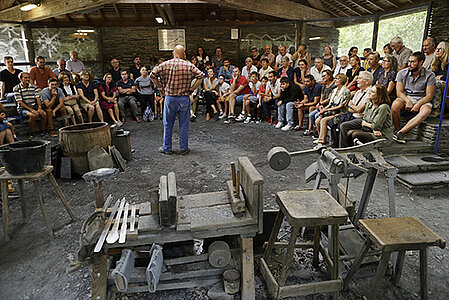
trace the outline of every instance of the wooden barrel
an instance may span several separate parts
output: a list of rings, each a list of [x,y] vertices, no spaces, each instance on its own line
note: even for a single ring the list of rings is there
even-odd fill
[[[94,123],[87,123],[64,127],[59,130],[59,144],[60,144],[64,155],[70,157],[72,160],[72,167],[74,172],[82,175],[89,170],[87,158],[87,152],[96,146],[103,147],[106,151],[111,144],[111,138],[109,126],[107,123],[101,122],[96,122]]]

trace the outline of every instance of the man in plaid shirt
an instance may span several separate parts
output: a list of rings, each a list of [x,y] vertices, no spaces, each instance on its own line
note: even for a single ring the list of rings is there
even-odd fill
[[[159,148],[160,152],[166,154],[172,154],[172,132],[176,114],[178,114],[178,119],[180,130],[180,150],[179,154],[184,155],[188,154],[190,151],[188,147],[188,132],[190,121],[190,102],[189,95],[201,84],[202,80],[205,76],[204,73],[197,68],[191,63],[185,60],[185,50],[183,46],[177,44],[173,51],[173,59],[164,62],[154,68],[150,76],[155,85],[165,97],[163,120],[164,126],[163,146]],[[197,79],[193,85],[192,84],[193,79]]]

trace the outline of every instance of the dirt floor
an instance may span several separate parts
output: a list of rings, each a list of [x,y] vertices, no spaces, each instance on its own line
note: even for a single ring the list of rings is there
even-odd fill
[[[204,117],[199,117],[198,121],[191,124],[190,135],[191,153],[187,156],[172,155],[168,156],[158,153],[158,148],[161,144],[163,127],[160,120],[150,123],[137,124],[130,120],[123,127],[130,131],[134,159],[128,164],[128,168],[104,185],[104,195],[112,194],[115,199],[125,197],[130,201],[137,203],[148,201],[148,188],[157,187],[160,175],[173,171],[177,174],[178,195],[225,190],[225,181],[230,179],[229,164],[240,156],[247,156],[265,179],[264,192],[264,208],[269,209],[277,208],[274,198],[275,193],[282,190],[311,187],[311,183],[305,184],[304,169],[317,158],[314,154],[294,158],[292,164],[287,170],[279,172],[272,170],[267,163],[267,153],[273,146],[283,146],[290,150],[310,149],[313,141],[297,132],[283,132],[263,124],[225,124],[221,121],[204,121]],[[46,233],[41,213],[34,195],[32,185],[27,183],[28,216],[26,222],[22,223],[19,200],[10,200],[12,240],[8,242],[0,241],[0,299],[90,299],[91,281],[90,267],[85,267],[71,274],[66,273],[68,262],[67,255],[76,253],[78,246],[79,231],[83,221],[94,209],[92,187],[81,179],[58,181],[79,220],[70,224],[68,216],[46,178],[43,183],[44,198],[56,233],[52,240]],[[447,215],[449,210],[448,187],[414,192],[397,183],[395,189],[398,216],[414,216],[445,238],[449,238],[449,224]],[[396,287],[387,279],[382,282],[378,299],[419,299],[419,257],[417,252],[407,252],[400,288]],[[449,250],[432,247],[429,252],[429,299],[449,299]],[[386,217],[388,213],[388,199],[386,193],[386,181],[384,175],[379,175],[368,208],[366,218]],[[111,295],[117,299],[207,299],[207,288],[153,294],[123,295]],[[351,284],[349,290],[341,293],[341,299],[361,299],[368,289],[375,264],[364,268]],[[349,194],[356,198],[360,198],[365,176],[350,182]],[[267,298],[262,280],[256,276],[257,299]],[[330,299],[329,295],[313,296],[297,299]],[[174,149],[178,147],[177,128],[174,137]],[[52,139],[53,146],[58,140]]]

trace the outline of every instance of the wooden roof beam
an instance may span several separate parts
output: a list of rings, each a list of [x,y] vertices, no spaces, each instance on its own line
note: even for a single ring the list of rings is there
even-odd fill
[[[398,8],[400,5],[397,1],[391,0],[384,0],[396,8]]]
[[[372,1],[368,0],[366,0],[367,2],[378,9],[382,11],[383,11],[387,10],[383,7],[377,4]]]
[[[329,6],[333,9],[340,14],[342,14],[344,16],[349,17],[350,15],[334,5],[331,1],[326,1],[328,0],[324,1],[322,0],[325,4]],[[340,17],[342,16],[337,16]]]
[[[155,5],[155,6],[160,16],[164,21],[167,25],[170,25],[170,22],[168,18],[164,12],[160,5],[156,4]]]
[[[105,21],[106,20],[105,15],[102,9],[100,8],[98,11],[98,13],[102,21]]]
[[[356,6],[370,14],[375,14],[370,10],[368,9],[354,1],[350,0],[348,0],[349,2],[354,4]]]
[[[207,3],[215,4],[242,10],[253,11],[253,12],[285,19],[290,20],[300,20],[323,19],[331,18],[329,14],[320,10],[288,0],[277,0],[274,6],[272,0],[202,0]]]
[[[361,14],[350,7],[343,2],[339,0],[335,0],[335,2],[339,3],[342,6],[348,10],[352,13],[358,16],[361,16]]]
[[[121,15],[117,5],[114,3],[112,4],[116,14],[121,21],[122,19],[122,15]]]
[[[171,25],[176,26],[176,20],[174,16],[174,14],[172,8],[170,4],[162,4],[161,7],[163,6],[166,14],[168,18]]]
[[[117,0],[73,0],[69,1],[65,0],[40,0],[41,5],[34,9],[26,12],[22,12],[19,5],[0,11],[0,20],[3,22],[32,22],[68,14],[79,11],[84,11],[94,9],[101,6],[115,2]]]

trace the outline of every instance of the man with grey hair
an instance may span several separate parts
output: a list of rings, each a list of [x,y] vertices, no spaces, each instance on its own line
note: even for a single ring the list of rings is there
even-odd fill
[[[354,118],[362,118],[365,107],[369,99],[369,95],[371,90],[371,86],[374,79],[373,74],[367,71],[360,71],[357,81],[357,84],[360,89],[355,93],[353,97],[349,102],[348,107],[348,111],[352,113]]]
[[[321,57],[317,57],[316,59],[315,57],[314,65],[310,70],[310,74],[314,76],[316,82],[321,84],[324,83],[323,76],[324,71],[328,70],[332,70],[331,69],[329,66],[325,65],[323,60]]]
[[[343,74],[346,75],[347,71],[347,70],[352,69],[351,65],[349,65],[349,58],[345,55],[344,55],[340,57],[340,58],[336,68],[335,69],[333,75],[334,77],[339,74]]]
[[[66,65],[66,69],[72,73],[74,75],[80,75],[80,73],[84,70],[86,70],[86,68],[84,64],[81,60],[78,59],[78,55],[77,51],[71,51],[70,55],[70,59],[67,60]]]
[[[52,70],[56,77],[57,79],[60,73],[64,73],[68,75],[71,83],[74,84],[73,76],[72,76],[71,72],[69,72],[66,68],[66,61],[62,59],[61,59],[57,61],[58,68],[56,68]]]
[[[377,52],[373,52],[368,55],[368,61],[370,66],[371,67],[366,70],[370,72],[371,72],[374,78],[373,81],[373,83],[375,83],[383,72],[384,72],[384,70],[382,66],[380,66],[379,62],[380,58],[380,54],[376,51]]]
[[[408,60],[410,56],[413,52],[412,50],[404,46],[402,37],[396,36],[390,42],[391,47],[395,50],[393,54],[396,58],[398,62],[398,71],[399,71],[407,67],[408,63]]]
[[[290,64],[292,63],[291,54],[287,52],[287,48],[284,46],[280,46],[279,49],[279,53],[276,57],[275,66],[274,70],[276,71],[280,68],[282,68],[282,61],[281,63],[282,58],[286,56],[287,57]]]
[[[431,38],[427,38],[423,43],[423,51],[426,57],[424,62],[422,67],[428,70],[431,70],[433,59],[434,61],[435,56],[436,42],[434,38],[430,37]]]

